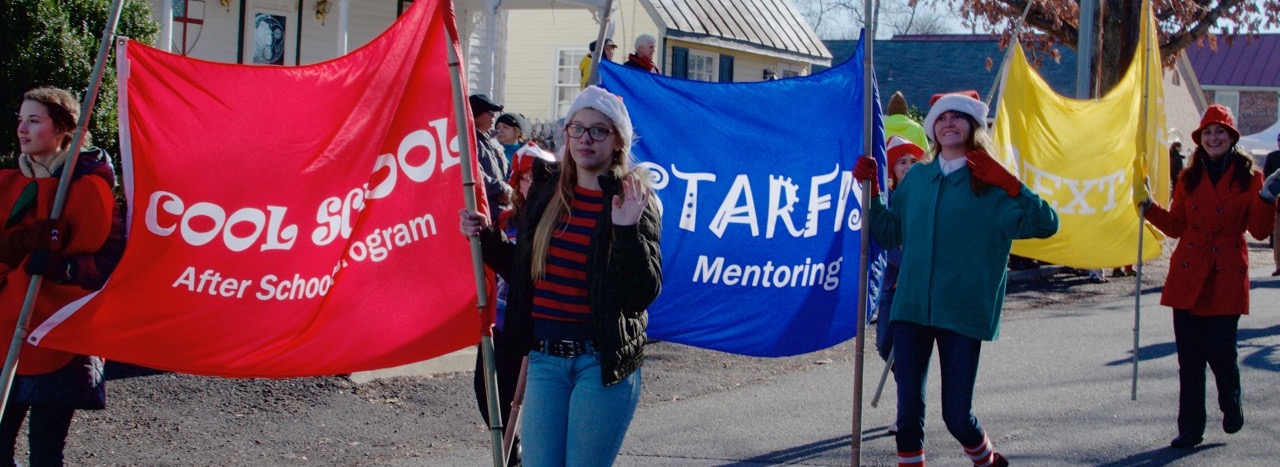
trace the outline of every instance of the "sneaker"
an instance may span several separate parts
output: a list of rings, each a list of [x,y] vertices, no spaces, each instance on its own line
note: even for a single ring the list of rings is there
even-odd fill
[[[1126,277],[1126,272],[1120,268],[1114,268],[1111,274],[1111,277],[1116,278]]]
[[[1277,269],[1271,273],[1271,276],[1275,277],[1276,276],[1280,276],[1280,269]]]
[[[1009,463],[1007,459],[998,452],[993,454],[993,457],[991,465],[993,467],[1008,467]]]
[[[886,427],[886,432],[889,434],[895,434],[898,432],[896,424],[891,424]]]
[[[1189,437],[1185,437],[1180,435],[1170,442],[1171,447],[1179,449],[1191,449],[1198,445],[1202,442],[1202,437],[1197,437],[1193,438]]]
[[[1090,283],[1099,284],[1109,282],[1109,279],[1100,275],[1091,275],[1087,278]]]

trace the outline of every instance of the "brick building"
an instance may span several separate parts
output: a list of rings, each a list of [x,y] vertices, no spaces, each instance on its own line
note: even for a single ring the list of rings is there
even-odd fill
[[[1259,34],[1250,36],[1219,36],[1216,51],[1209,47],[1208,41],[1188,47],[1186,51],[1207,101],[1224,105],[1232,109],[1236,116],[1238,129],[1245,135],[1261,132],[1275,124],[1280,117],[1280,34]]]

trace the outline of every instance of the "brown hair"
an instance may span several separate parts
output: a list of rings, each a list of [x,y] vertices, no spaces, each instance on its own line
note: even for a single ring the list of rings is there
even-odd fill
[[[1254,163],[1253,159],[1244,152],[1235,142],[1223,157],[1228,158],[1226,162],[1235,168],[1231,173],[1234,184],[1239,191],[1248,190],[1251,185],[1252,174]],[[1207,152],[1198,145],[1192,154],[1192,158],[1188,167],[1182,172],[1178,185],[1185,183],[1188,192],[1194,190],[1201,181],[1206,170],[1203,161],[1209,157]]]
[[[985,123],[980,123],[972,116],[966,113],[957,111],[946,111],[960,115],[968,122],[971,128],[967,140],[967,151],[971,151],[975,149],[980,149],[994,156],[996,146],[990,134],[986,129]],[[983,195],[991,186],[972,177],[970,180],[971,190],[977,195]],[[938,160],[940,156],[941,146],[937,141],[934,141],[929,153],[931,159]]]
[[[25,92],[22,100],[36,102],[42,104],[46,109],[57,130],[67,132],[68,135],[59,146],[62,151],[71,145],[71,133],[76,129],[81,108],[80,102],[69,92],[63,89],[54,87],[40,87]],[[90,138],[87,130],[84,136],[86,146]]]

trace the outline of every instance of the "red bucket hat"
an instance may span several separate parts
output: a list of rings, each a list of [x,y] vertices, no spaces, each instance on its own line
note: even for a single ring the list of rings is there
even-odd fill
[[[1197,129],[1193,131],[1191,135],[1192,139],[1198,146],[1201,142],[1200,135],[1203,130],[1210,124],[1216,124],[1224,126],[1232,136],[1234,140],[1238,141],[1241,135],[1234,123],[1234,118],[1230,109],[1220,104],[1213,104],[1207,108]]]
[[[889,138],[886,145],[887,162],[891,173],[893,168],[901,157],[909,155],[914,157],[919,161],[923,161],[924,155],[924,150],[917,145],[899,136],[895,135]]]

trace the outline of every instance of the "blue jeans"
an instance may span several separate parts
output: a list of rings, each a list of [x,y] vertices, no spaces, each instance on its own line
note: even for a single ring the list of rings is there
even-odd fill
[[[929,363],[935,341],[938,348],[941,373],[941,396],[943,419],[950,433],[966,448],[981,444],[984,434],[982,426],[972,412],[972,402],[982,341],[944,329],[899,321],[891,323],[895,360],[893,368],[898,393],[897,434],[897,449],[901,452],[913,452],[923,449],[924,441],[926,386]]]
[[[607,466],[613,465],[641,395],[641,373],[640,368],[617,384],[606,387],[602,385],[600,361],[594,353],[567,358],[553,356],[534,350],[529,355],[524,411],[521,416],[523,445],[522,461],[526,467]]]

